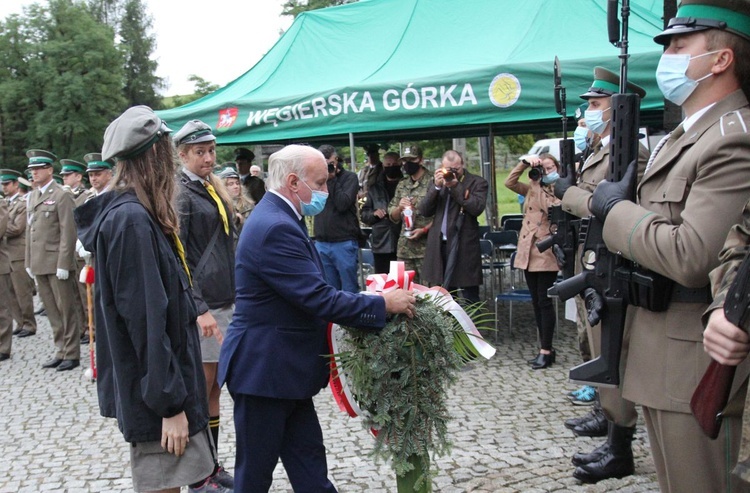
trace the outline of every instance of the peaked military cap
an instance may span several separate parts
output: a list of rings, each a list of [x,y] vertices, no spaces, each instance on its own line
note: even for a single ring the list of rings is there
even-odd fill
[[[653,38],[657,44],[668,45],[671,37],[676,34],[683,34],[711,29],[724,30],[750,41],[750,1],[746,0],[683,0],[679,6],[675,17],[670,20],[666,29]]]
[[[255,154],[250,150],[243,147],[235,148],[234,152],[235,160],[239,159],[243,159],[251,161],[255,159]]]
[[[19,171],[8,169],[0,169],[0,183],[8,183],[13,181],[17,181],[23,176]]]
[[[61,159],[60,163],[62,166],[60,173],[62,176],[76,172],[79,173],[84,174],[86,170],[86,165],[77,161],[68,159]]]
[[[111,170],[114,164],[110,161],[106,161],[102,159],[102,154],[98,153],[89,153],[84,156],[84,160],[87,164],[86,172],[106,170]]]
[[[22,177],[18,178],[19,187],[26,191],[30,190],[32,187],[32,185],[30,181]]]
[[[33,149],[26,151],[26,155],[29,159],[28,168],[36,168],[50,166],[58,159],[53,153],[45,150]]]
[[[190,120],[181,129],[174,134],[173,139],[176,146],[186,144],[190,145],[212,141],[215,141],[216,139],[212,132],[212,128],[207,124],[199,120]]]
[[[57,174],[53,174],[53,177],[54,181],[61,185],[64,185],[64,182],[63,177]]]
[[[608,97],[619,92],[619,87],[620,79],[619,75],[609,70],[602,67],[594,67],[594,81],[588,91],[580,96],[583,99]],[[645,97],[646,93],[644,89],[632,82],[628,82],[627,87],[627,92],[638,94],[641,98]]]
[[[110,124],[105,131],[102,155],[104,161],[115,159],[123,160],[133,158],[149,150],[163,135],[171,133],[171,129],[154,112],[150,107],[142,105],[129,108]]]

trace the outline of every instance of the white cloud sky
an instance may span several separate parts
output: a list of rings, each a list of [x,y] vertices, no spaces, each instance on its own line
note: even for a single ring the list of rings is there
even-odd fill
[[[280,31],[288,29],[293,19],[288,16],[281,16],[283,0],[217,0],[213,1],[197,0],[143,0],[152,19],[152,32],[156,38],[157,48],[154,57],[158,62],[157,75],[165,79],[168,85],[164,95],[188,94],[193,92],[193,84],[187,80],[190,75],[195,74],[210,82],[222,86],[238,77],[253,66],[278,40]],[[0,5],[0,19],[14,13],[22,14],[22,7],[34,3],[46,3],[32,0],[1,0]]]

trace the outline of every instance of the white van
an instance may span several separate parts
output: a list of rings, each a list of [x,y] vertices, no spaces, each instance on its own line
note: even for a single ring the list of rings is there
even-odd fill
[[[554,138],[550,139],[537,140],[527,153],[519,158],[520,161],[530,156],[538,156],[542,154],[548,153],[555,157],[559,162],[560,158],[560,142],[564,139],[560,138]]]

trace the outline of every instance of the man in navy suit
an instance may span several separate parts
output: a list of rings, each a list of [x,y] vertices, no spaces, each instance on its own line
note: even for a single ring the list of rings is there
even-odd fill
[[[310,147],[291,145],[273,154],[269,160],[268,192],[256,207],[243,228],[236,253],[236,307],[233,319],[222,346],[219,361],[219,384],[226,382],[235,403],[234,414],[237,441],[235,487],[239,492],[267,492],[271,486],[273,469],[281,458],[295,492],[337,492],[328,477],[322,433],[312,398],[327,385],[329,372],[326,329],[329,321],[361,328],[381,329],[386,323],[386,314],[403,313],[413,317],[415,300],[412,292],[397,290],[378,296],[350,293],[337,290],[325,282],[320,258],[307,233],[302,215],[314,215],[323,209],[327,195],[327,165],[322,153]]]

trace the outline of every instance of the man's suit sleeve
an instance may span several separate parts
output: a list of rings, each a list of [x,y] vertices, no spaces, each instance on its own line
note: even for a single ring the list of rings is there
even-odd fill
[[[268,229],[262,239],[259,254],[264,257],[259,266],[259,274],[263,281],[270,286],[289,303],[324,321],[363,328],[382,328],[385,324],[385,300],[381,297],[339,291],[326,283],[322,274],[314,259],[309,240],[296,225],[282,222]]]
[[[436,188],[432,180],[427,187],[427,191],[424,197],[417,207],[420,214],[425,217],[431,217],[436,214],[438,200],[444,190]]]
[[[485,208],[488,190],[488,182],[482,178],[472,176],[471,183],[460,182],[452,188],[448,189],[452,199],[456,201],[459,205],[463,207],[465,212],[470,215],[476,217],[482,214]]]

